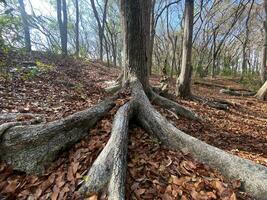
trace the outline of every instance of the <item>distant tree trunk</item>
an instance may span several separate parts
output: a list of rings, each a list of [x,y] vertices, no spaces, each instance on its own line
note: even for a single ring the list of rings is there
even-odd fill
[[[60,32],[61,46],[62,54],[67,55],[67,13],[66,0],[57,0],[57,16],[59,27]],[[62,13],[63,15],[63,20],[62,17]]]
[[[104,5],[102,21],[102,24],[98,13],[98,12],[95,5],[95,1],[94,0],[90,0],[91,4],[94,14],[95,17],[97,22],[98,28],[99,45],[99,48],[100,60],[103,61],[103,57],[104,41],[104,35],[105,25],[107,13],[107,8],[108,0],[105,0]]]
[[[150,76],[152,73],[152,61],[153,53],[154,43],[155,33],[155,29],[154,25],[155,21],[154,17],[155,19],[154,13],[156,0],[150,0],[151,5],[150,6],[150,12],[151,10],[150,19],[150,31],[149,35],[150,35],[149,39],[148,56],[148,69]]]
[[[178,79],[177,80],[177,91],[176,91],[178,95],[184,98],[190,96],[191,94],[190,86],[191,82],[192,66],[191,67],[192,47],[192,40],[193,28],[194,8],[194,0],[186,0],[185,3],[185,14],[184,31],[183,50],[182,63],[181,72]]]
[[[79,54],[79,5],[78,0],[75,0],[76,16],[75,31],[76,40],[75,41],[76,51],[75,53],[78,58]]]
[[[213,31],[213,41],[212,56],[212,67],[211,76],[214,77],[215,77],[216,63],[217,56],[216,53],[217,55],[216,50],[216,34],[217,36],[216,31],[217,30]]]
[[[66,0],[62,0],[62,3],[63,7],[62,5],[63,19],[63,43],[62,48],[64,56],[65,55],[67,55],[67,9]]]
[[[243,77],[243,75],[247,73],[247,61],[248,63],[247,56],[247,52],[246,52],[249,36],[249,31],[250,33],[249,27],[249,23],[251,11],[254,3],[254,0],[252,0],[251,5],[249,9],[248,15],[246,19],[245,26],[246,30],[245,31],[245,37],[242,47],[242,75],[241,80]]]
[[[263,27],[264,25],[264,41],[262,50],[261,67],[260,74],[261,80],[262,84],[263,82],[264,84],[267,79],[267,68],[266,64],[267,54],[267,0],[264,0],[265,19],[264,22]]]
[[[26,14],[24,2],[23,0],[19,0],[20,9],[21,17],[23,25],[24,33],[25,47],[27,52],[30,52],[31,50],[31,39],[30,34],[29,25],[27,17],[27,12]]]
[[[261,100],[267,100],[267,80],[263,85],[258,91],[256,95],[256,99],[257,98]]]

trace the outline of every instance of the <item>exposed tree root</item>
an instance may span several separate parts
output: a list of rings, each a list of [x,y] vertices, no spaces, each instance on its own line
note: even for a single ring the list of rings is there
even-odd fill
[[[267,168],[261,165],[259,165],[245,159],[243,159],[212,146],[205,143],[193,137],[188,135],[181,131],[176,128],[163,117],[153,108],[148,99],[142,90],[139,93],[137,88],[134,93],[138,93],[139,97],[138,118],[139,122],[146,131],[157,136],[160,140],[166,144],[166,145],[175,149],[186,149],[194,156],[199,160],[217,169],[226,177],[230,179],[239,179],[242,181],[243,189],[255,198],[263,200],[267,198]]]
[[[118,82],[116,82],[116,83],[112,85],[105,88],[105,91],[109,93],[114,93],[118,91],[122,88],[122,84]]]
[[[43,116],[39,114],[25,113],[0,113],[0,120],[11,120],[22,121],[24,119],[36,119],[34,120],[38,121],[42,122],[43,120]]]
[[[44,124],[34,125],[26,125],[20,122],[9,123],[2,125],[2,133],[0,139],[0,158],[13,166],[14,169],[27,172],[28,173],[34,172],[35,173],[42,173],[46,164],[54,160],[58,154],[58,153],[74,144],[87,134],[88,129],[94,125],[100,119],[115,105],[113,102],[116,96],[99,104],[92,108],[79,112],[60,120]]]
[[[134,81],[129,84],[132,90],[132,96],[131,100],[120,108],[117,113],[114,120],[111,136],[107,144],[90,169],[79,191],[83,194],[87,196],[102,190],[108,189],[108,198],[113,200],[121,199],[125,199],[125,188],[127,147],[128,141],[128,128],[129,120],[134,117],[141,126],[149,133],[153,134],[160,139],[163,143],[171,148],[178,150],[185,150],[189,152],[199,160],[217,169],[226,177],[230,179],[240,179],[244,190],[253,197],[264,200],[267,195],[267,168],[223,151],[186,134],[176,128],[170,123],[158,112],[154,109],[145,93],[140,82]],[[73,115],[65,119],[43,125],[25,126],[18,126],[7,129],[2,136],[0,150],[2,158],[12,164],[17,169],[29,172],[36,171],[42,169],[47,162],[53,160],[60,150],[76,142],[82,137],[87,134],[86,130],[94,124],[110,110],[113,106],[113,100],[108,100],[88,110]],[[177,104],[150,91],[148,95],[154,100],[154,102],[156,98],[160,105],[167,104],[169,109]],[[187,112],[188,117],[195,117],[194,113],[189,116]],[[182,107],[182,111],[189,111]]]
[[[243,90],[243,92],[239,90],[226,89],[222,89],[221,88],[220,93],[222,93],[234,96],[244,96],[244,97],[249,96],[253,96],[257,93],[250,91],[248,91],[244,92]]]
[[[101,153],[95,161],[89,171],[84,182],[79,191],[87,196],[99,191],[108,185],[109,199],[124,199],[125,193],[125,183],[127,163],[126,160],[127,155],[128,135],[128,125],[129,121],[132,116],[133,112],[133,107],[134,105],[132,101],[130,101],[120,108],[117,113],[114,120],[113,125],[111,136],[107,144]]]
[[[149,93],[149,98],[151,101],[151,102],[155,104],[171,110],[174,110],[175,113],[179,115],[183,116],[189,119],[196,120],[200,120],[200,117],[195,113],[191,110],[190,109],[178,104],[178,103],[175,102],[164,97],[159,95],[151,90]]]
[[[264,199],[267,195],[267,168],[225,152],[215,147],[209,145],[199,140],[184,133],[176,128],[170,123],[154,109],[139,82],[131,82],[133,98],[132,101],[135,104],[134,109],[135,117],[137,117],[138,121],[145,130],[159,138],[164,143],[168,146],[174,149],[186,149],[190,152],[199,160],[217,169],[226,177],[230,179],[240,179],[243,184],[243,189],[257,199]],[[109,199],[124,199],[124,189],[121,185],[113,184],[113,180],[122,184],[123,185],[125,179],[123,175],[114,176],[114,166],[120,166],[123,159],[118,159],[112,160],[110,157],[114,156],[113,148],[116,148],[110,144],[116,145],[125,157],[127,152],[121,142],[117,141],[113,138],[116,133],[118,138],[122,135],[126,133],[126,125],[118,129],[117,120],[121,118],[122,122],[129,118],[126,111],[127,103],[116,116],[111,138],[107,145],[95,162],[93,166],[89,171],[87,185],[89,182],[91,186],[83,186],[83,192],[87,193],[96,192],[103,188],[107,183],[109,190]],[[125,168],[121,167],[122,171],[119,173],[124,173]],[[98,183],[102,178],[101,184]],[[156,98],[160,98],[157,95]],[[88,188],[94,188],[92,190]]]

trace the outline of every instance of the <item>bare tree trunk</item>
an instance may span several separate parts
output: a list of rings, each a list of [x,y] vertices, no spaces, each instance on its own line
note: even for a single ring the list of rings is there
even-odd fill
[[[267,0],[264,0],[265,19],[263,26],[264,26],[264,42],[262,50],[261,67],[260,74],[262,85],[267,79],[267,68],[266,64],[267,54]]]
[[[23,24],[24,33],[24,37],[26,50],[28,52],[32,51],[31,50],[31,39],[30,34],[29,25],[27,17],[27,12],[26,14],[24,2],[23,0],[19,0],[20,9],[22,22]]]
[[[67,55],[67,13],[66,0],[57,0],[57,16],[59,27],[60,32],[61,46],[62,54]],[[63,20],[62,17],[62,13],[63,15]]]
[[[105,0],[104,5],[102,21],[102,24],[98,12],[95,5],[95,1],[94,0],[90,0],[91,4],[94,14],[95,17],[97,22],[98,28],[99,45],[99,48],[100,60],[103,61],[103,57],[104,41],[104,33],[106,20],[107,12],[107,8],[108,0]]]
[[[78,58],[79,54],[79,5],[78,0],[75,0],[76,16],[75,31],[76,40],[75,41],[76,51],[75,53]]]
[[[211,76],[214,77],[215,77],[216,62],[217,57],[216,52],[216,31],[217,30],[213,31],[213,42],[212,57],[212,67]]]
[[[62,46],[62,50],[64,55],[67,55],[67,9],[66,0],[62,0],[62,5],[63,21],[63,35],[62,39],[63,41]]]
[[[267,80],[263,85],[258,91],[256,95],[255,94],[256,98],[257,98],[261,100],[267,100]]]
[[[248,61],[247,56],[247,52],[246,52],[249,36],[249,23],[251,11],[254,3],[254,0],[252,0],[251,5],[249,9],[248,15],[246,19],[246,23],[245,25],[246,29],[245,33],[245,37],[242,48],[242,75],[241,79],[243,78],[244,74],[248,73],[247,72],[247,63]]]
[[[186,0],[185,5],[185,16],[184,31],[183,50],[182,63],[181,72],[178,79],[177,80],[177,94],[182,97],[187,97],[191,95],[190,85],[191,83],[191,76],[192,68],[191,64],[192,44],[193,25],[194,11],[194,0]]]

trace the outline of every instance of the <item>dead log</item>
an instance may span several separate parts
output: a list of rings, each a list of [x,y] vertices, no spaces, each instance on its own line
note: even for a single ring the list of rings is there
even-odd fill
[[[209,105],[207,106],[221,110],[228,110],[231,105],[231,104],[227,102],[223,102],[216,100],[212,100],[206,99],[202,97],[195,95],[191,95],[191,99],[195,101],[199,102],[205,105]]]
[[[62,119],[50,123],[35,125],[28,125],[14,124],[20,126],[8,126],[1,135],[0,142],[0,158],[13,166],[14,169],[30,173],[42,173],[45,167],[49,162],[53,161],[60,152],[74,144],[87,134],[89,128],[95,125],[98,120],[100,119],[115,105],[113,101],[115,97],[113,97],[91,108],[74,114]]]
[[[209,87],[213,87],[227,89],[235,91],[235,90],[247,92],[252,92],[252,91],[245,89],[242,88],[238,89],[228,86],[218,84],[214,83],[210,83],[201,81],[194,81],[193,85],[194,84],[199,85],[203,85]]]
[[[243,91],[243,92],[239,90],[227,89],[221,89],[220,92],[221,93],[230,95],[235,96],[244,96],[244,97],[249,96],[253,96],[257,93],[254,92],[248,91]]]
[[[123,106],[117,111],[113,124],[111,136],[108,142],[105,147],[95,161],[89,171],[86,177],[84,182],[79,190],[83,194],[85,194],[85,196],[89,196],[103,189],[108,185],[108,193],[109,199],[116,200],[125,198],[125,184],[127,163],[126,159],[127,157],[128,135],[128,127],[129,121],[132,116],[133,112],[134,102],[130,101]]]

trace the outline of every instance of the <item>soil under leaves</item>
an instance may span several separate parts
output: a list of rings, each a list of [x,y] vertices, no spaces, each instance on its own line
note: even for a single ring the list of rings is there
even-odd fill
[[[18,73],[8,79],[0,78],[0,112],[14,112],[42,114],[47,121],[55,120],[92,106],[108,96],[103,89],[110,81],[115,79],[120,71],[116,68],[105,66],[101,63],[69,58],[62,59],[58,56],[40,54],[39,52],[23,56],[16,54],[3,59],[10,64],[9,68],[10,72],[15,66],[22,65],[15,62],[11,57],[17,60],[24,61],[34,60],[53,67],[48,70],[39,70],[33,75],[29,73],[29,69],[25,67]],[[140,128],[133,125],[129,131],[130,136],[128,150],[127,199],[207,199],[221,199],[225,200],[244,199],[251,199],[238,191],[240,184],[239,179],[229,183],[217,172],[204,165],[197,162],[186,151],[176,152],[168,149],[156,139],[148,135]],[[225,99],[236,105],[228,111],[224,111],[211,108],[207,105],[196,102],[174,99],[179,103],[195,110],[205,121],[200,123],[191,121],[175,115],[172,111],[157,107],[159,111],[180,129],[189,134],[220,148],[242,157],[249,159],[267,166],[267,104],[250,97],[234,97],[219,93],[219,89],[198,85],[193,85],[194,93],[204,97]],[[125,102],[121,99],[115,108],[89,132],[88,136],[68,151],[63,153],[58,159],[47,168],[45,175],[41,176],[28,175],[15,171],[4,163],[0,163],[0,199],[80,199],[76,191],[83,180],[87,171],[108,140],[112,124],[113,116],[119,106]],[[232,80],[224,79],[206,80],[207,81],[238,87],[242,87]],[[98,194],[87,199],[105,199],[106,195],[104,190],[102,194]],[[152,78],[152,83],[158,83],[160,78],[156,76]],[[173,90],[173,83],[171,83],[170,94]]]

